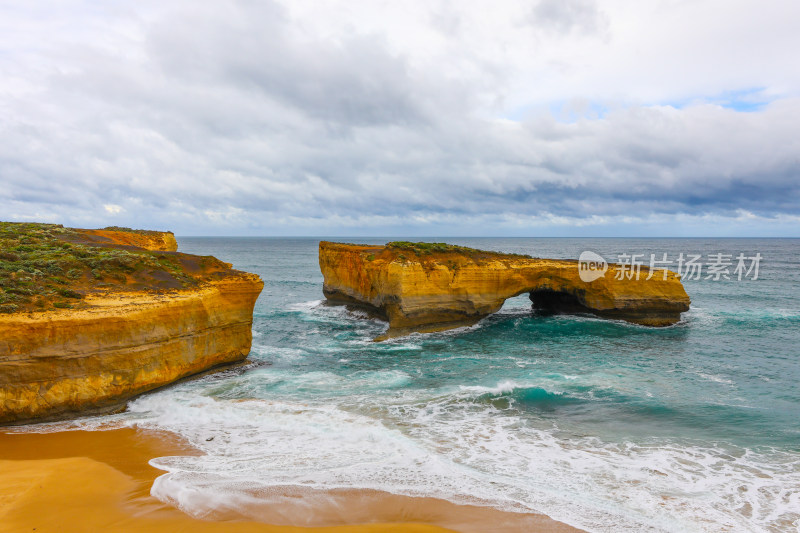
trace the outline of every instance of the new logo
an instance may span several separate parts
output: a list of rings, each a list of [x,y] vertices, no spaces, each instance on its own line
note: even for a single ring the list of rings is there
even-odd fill
[[[596,253],[589,251],[585,251],[580,254],[578,264],[580,280],[589,283],[604,276],[608,268],[608,264],[603,257]]]

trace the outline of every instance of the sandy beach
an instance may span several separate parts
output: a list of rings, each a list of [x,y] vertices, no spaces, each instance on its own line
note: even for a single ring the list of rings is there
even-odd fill
[[[106,431],[72,431],[53,433],[0,433],[0,531],[75,532],[98,531],[138,532],[281,532],[408,532],[429,533],[449,531],[471,532],[572,532],[577,530],[542,515],[507,513],[481,507],[458,505],[438,499],[405,497],[374,491],[302,491],[287,489],[271,502],[279,502],[258,510],[258,517],[267,523],[252,521],[227,513],[201,519],[192,517],[150,496],[150,488],[155,478],[164,473],[148,464],[153,457],[198,454],[196,450],[173,434],[135,429],[118,429]]]

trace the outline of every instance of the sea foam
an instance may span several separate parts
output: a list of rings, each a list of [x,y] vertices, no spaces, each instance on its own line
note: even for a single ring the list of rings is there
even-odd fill
[[[255,399],[230,401],[196,395],[190,388],[167,391],[136,400],[126,416],[129,424],[178,431],[208,455],[154,459],[151,464],[168,472],[153,485],[153,495],[198,517],[234,513],[258,519],[260,496],[283,487],[375,489],[403,495],[440,497],[459,503],[485,504],[502,510],[540,512],[591,531],[717,531],[722,528],[739,531],[754,531],[793,523],[800,518],[800,468],[795,457],[778,453],[759,453],[742,449],[676,445],[608,444],[596,438],[562,435],[528,426],[521,418],[463,400],[484,394],[509,394],[526,385],[506,381],[494,387],[465,386],[449,392],[404,394],[387,406],[338,405]],[[403,376],[379,372],[362,380],[391,382]],[[338,385],[329,375],[319,374],[304,378],[325,386]]]

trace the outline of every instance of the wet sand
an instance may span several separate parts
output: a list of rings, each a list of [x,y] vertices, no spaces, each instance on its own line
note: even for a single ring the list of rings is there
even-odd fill
[[[440,499],[399,496],[377,491],[350,490],[318,491],[289,487],[272,490],[267,503],[242,510],[222,510],[202,519],[194,518],[150,495],[150,488],[155,478],[164,473],[148,464],[151,458],[173,455],[198,455],[198,451],[172,433],[130,429],[104,431],[72,431],[53,433],[0,433],[0,532],[77,532],[100,531],[131,532],[189,532],[193,533],[238,532],[288,533],[292,532],[365,533],[429,533],[449,531],[468,533],[513,533],[522,532],[563,533],[580,531],[542,515],[507,513],[479,506],[457,505]]]

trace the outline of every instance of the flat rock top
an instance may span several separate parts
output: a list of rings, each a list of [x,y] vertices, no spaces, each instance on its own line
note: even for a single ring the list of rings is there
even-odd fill
[[[371,260],[392,261],[397,260],[427,263],[436,262],[447,265],[448,261],[458,260],[478,263],[490,261],[505,261],[522,262],[535,264],[546,263],[553,263],[576,264],[575,260],[567,260],[535,258],[529,255],[497,252],[477,249],[444,243],[430,243],[399,241],[390,242],[385,245],[377,245],[357,244],[322,241],[319,246],[321,250],[347,251],[365,254]]]
[[[0,222],[0,314],[34,313],[65,309],[84,309],[103,298],[116,298],[121,294],[141,293],[154,294],[201,288],[205,283],[244,273],[231,269],[231,265],[210,256],[199,256],[164,250],[177,248],[173,235],[168,232],[157,232],[114,227],[97,230],[69,228],[53,224]]]
[[[165,232],[145,230],[134,230],[129,228],[113,227],[108,227],[101,229],[73,229],[77,238],[76,242],[85,244],[130,246],[153,251],[177,251],[177,244],[173,232]],[[69,239],[66,235],[64,238]]]

